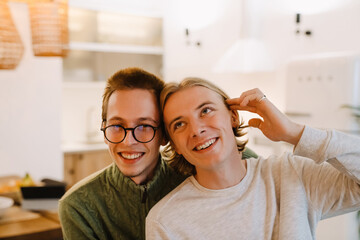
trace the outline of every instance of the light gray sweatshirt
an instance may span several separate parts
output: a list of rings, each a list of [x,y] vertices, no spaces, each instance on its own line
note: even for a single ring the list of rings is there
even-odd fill
[[[318,222],[322,219],[342,214],[360,209],[360,138],[335,131],[326,131],[305,127],[303,134],[293,153],[286,153],[281,156],[270,156],[269,158],[247,159],[247,174],[240,183],[232,187],[219,190],[212,190],[202,187],[192,176],[187,179],[152,208],[146,220],[146,239],[236,239],[282,239],[286,240],[305,239],[315,239],[315,231]]]

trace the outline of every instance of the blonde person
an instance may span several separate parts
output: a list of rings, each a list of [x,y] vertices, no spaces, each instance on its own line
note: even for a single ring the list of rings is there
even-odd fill
[[[292,122],[279,111],[258,88],[243,93],[239,98],[231,99],[222,91],[211,83],[201,79],[191,78],[178,83],[168,84],[162,92],[160,101],[166,130],[171,143],[165,151],[170,165],[181,172],[193,174],[166,196],[152,208],[146,219],[146,239],[285,239],[315,239],[316,225],[322,219],[360,209],[360,138],[332,130],[320,130]],[[257,113],[263,118],[249,120],[249,125],[259,128],[270,140],[287,142],[294,145],[294,153],[285,153],[281,156],[271,156],[267,159],[262,157],[244,160],[241,156],[247,142],[237,140],[237,136],[244,135],[237,110],[245,110]]]

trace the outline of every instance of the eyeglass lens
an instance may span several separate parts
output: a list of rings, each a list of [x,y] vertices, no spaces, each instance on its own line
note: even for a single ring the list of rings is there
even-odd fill
[[[132,133],[135,139],[140,142],[148,142],[152,140],[155,134],[155,128],[149,125],[138,125],[140,126],[136,126],[134,129],[128,128],[127,130],[132,130]],[[117,143],[122,142],[125,138],[126,134],[126,129],[124,128],[120,125],[112,125],[114,126],[110,126],[105,129],[105,135],[108,140],[112,142]]]

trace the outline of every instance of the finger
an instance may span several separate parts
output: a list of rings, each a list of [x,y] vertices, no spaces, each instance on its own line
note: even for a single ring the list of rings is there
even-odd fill
[[[248,122],[248,125],[252,127],[259,128],[261,128],[261,126],[263,122],[261,119],[257,118],[252,118],[254,119],[250,119]]]
[[[246,106],[251,102],[258,99],[260,97],[256,94],[252,94],[247,96],[240,102],[240,106]]]
[[[260,89],[256,88],[250,90],[248,90],[242,93],[241,93],[240,97],[236,98],[227,99],[226,101],[230,103],[228,104],[235,104],[240,102],[246,97],[250,95],[256,95],[263,96],[264,94],[262,93]]]
[[[245,106],[245,105],[256,104],[260,103],[262,100],[266,99],[266,96],[262,93],[259,91],[258,92],[247,96],[241,101],[243,102],[240,102],[240,105]]]
[[[238,100],[241,98],[233,98],[225,100],[226,102],[229,106],[234,105],[238,105],[240,101]]]
[[[241,93],[240,97],[236,98],[234,98],[226,100],[227,101],[229,105],[235,104],[239,104],[244,98],[250,95],[252,95],[256,93],[257,91],[257,89],[250,89],[252,90],[248,90],[242,93]]]
[[[241,94],[239,98],[239,103],[240,103],[247,97],[252,95],[256,93],[256,89],[253,89],[246,91]]]
[[[231,105],[229,106],[231,110],[245,111],[254,112],[252,113],[257,113],[257,109],[256,107],[248,106],[243,106],[245,107],[238,105]]]

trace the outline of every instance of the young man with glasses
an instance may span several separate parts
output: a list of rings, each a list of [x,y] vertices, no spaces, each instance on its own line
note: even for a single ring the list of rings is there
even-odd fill
[[[159,150],[160,146],[167,143],[164,137],[159,105],[159,99],[160,93],[164,86],[164,82],[152,74],[137,68],[130,68],[121,70],[108,79],[103,97],[102,116],[103,121],[101,129],[104,133],[104,140],[107,145],[114,164],[82,180],[71,188],[60,201],[59,208],[59,213],[62,226],[64,239],[145,239],[145,218],[151,207],[155,205],[159,200],[183,181],[185,176],[172,170],[160,157]],[[246,157],[257,156],[252,151],[248,150]]]

